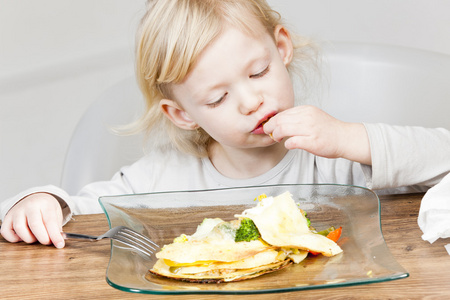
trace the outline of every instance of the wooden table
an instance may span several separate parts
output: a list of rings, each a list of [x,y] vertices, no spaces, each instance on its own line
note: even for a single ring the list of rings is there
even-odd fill
[[[274,294],[245,295],[241,296],[229,295],[211,295],[162,296],[137,294],[120,291],[108,285],[105,279],[105,272],[108,264],[110,247],[109,242],[90,243],[87,247],[84,241],[67,240],[67,246],[63,249],[35,244],[29,245],[23,243],[11,244],[0,237],[0,299],[168,299],[214,299],[223,298],[256,299],[372,299],[442,299],[450,297],[450,258],[443,246],[450,241],[439,240],[433,244],[423,241],[417,223],[417,218],[422,194],[381,196],[381,219],[383,235],[389,248],[396,259],[410,274],[408,278],[372,284]],[[105,215],[92,215],[76,216],[64,229],[69,232],[80,232],[94,234],[108,230]]]

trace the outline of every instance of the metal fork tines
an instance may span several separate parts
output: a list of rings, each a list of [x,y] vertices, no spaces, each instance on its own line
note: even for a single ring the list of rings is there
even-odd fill
[[[152,256],[155,251],[160,247],[147,237],[127,227],[123,226],[118,226],[111,229],[104,234],[99,236],[95,236],[87,235],[72,233],[63,233],[65,238],[86,239],[93,241],[97,241],[106,238],[112,239],[122,243],[136,250],[149,256]]]

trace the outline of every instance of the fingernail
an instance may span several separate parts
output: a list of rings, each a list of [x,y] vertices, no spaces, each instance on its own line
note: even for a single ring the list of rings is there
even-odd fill
[[[64,246],[64,242],[60,242],[56,244],[55,243],[55,247],[59,249],[63,248]]]

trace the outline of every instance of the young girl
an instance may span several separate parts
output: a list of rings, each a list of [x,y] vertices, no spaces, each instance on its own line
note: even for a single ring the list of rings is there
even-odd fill
[[[303,64],[309,61],[312,47],[307,40],[292,36],[280,21],[280,17],[262,0],[152,0],[142,22],[137,49],[137,74],[141,88],[147,102],[147,112],[136,126],[153,136],[168,135],[174,147],[154,149],[133,165],[121,169],[111,181],[93,183],[83,188],[77,196],[70,196],[57,187],[49,186],[30,189],[2,203],[2,220],[1,235],[10,242],[37,242],[63,247],[62,226],[75,214],[102,213],[97,200],[99,196],[177,190],[189,190],[287,183],[336,183],[360,185],[375,189],[387,189],[396,188],[394,192],[409,191],[424,191],[435,184],[450,171],[450,132],[446,130],[342,122],[312,106],[296,106],[291,76],[295,66],[305,71]]]

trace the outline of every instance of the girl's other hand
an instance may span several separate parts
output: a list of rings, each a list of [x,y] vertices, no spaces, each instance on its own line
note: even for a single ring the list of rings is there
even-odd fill
[[[35,193],[24,198],[14,206],[11,209],[4,218],[1,228],[1,235],[10,242],[18,242],[23,241],[27,243],[33,243],[37,241],[45,245],[53,244],[58,248],[63,248],[65,244],[62,234],[62,223],[63,219],[61,206],[55,197],[46,193]]]
[[[316,107],[307,105],[303,105],[289,109],[278,114],[269,120],[264,126],[264,130],[266,134],[270,134],[275,141],[280,142],[285,139],[285,147],[288,149],[302,149],[318,156],[329,158],[343,158],[369,165],[371,164],[371,158],[370,147],[367,133],[363,124],[357,123],[349,123],[338,120]]]

